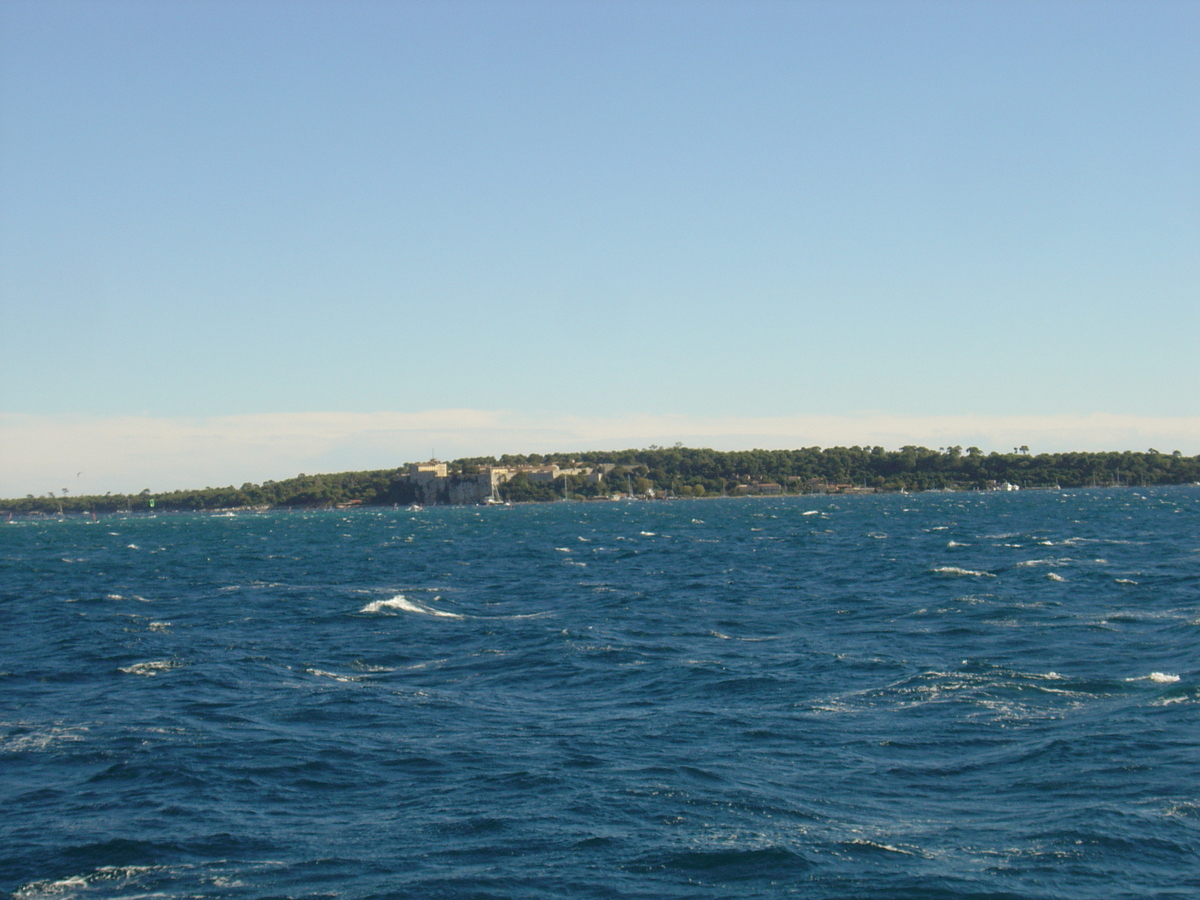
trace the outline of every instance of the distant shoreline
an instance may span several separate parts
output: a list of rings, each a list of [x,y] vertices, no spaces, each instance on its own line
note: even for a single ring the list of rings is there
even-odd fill
[[[652,447],[645,449],[467,458],[446,462],[411,463],[392,469],[308,475],[257,484],[160,492],[73,496],[68,493],[0,500],[0,515],[81,515],[159,511],[235,511],[535,502],[751,496],[844,495],[880,493],[1138,487],[1200,483],[1200,457],[1156,451],[1084,452],[1031,454],[1025,446],[1005,454],[953,447],[934,449],[909,446],[888,452],[881,447],[804,448],[786,451],[716,451],[705,448]]]
[[[846,492],[822,491],[786,494],[710,494],[687,497],[666,496],[653,498],[641,497],[606,497],[511,501],[497,504],[430,504],[435,507],[482,508],[493,506],[497,508],[565,503],[637,504],[688,501],[756,501],[826,497],[857,497],[904,494],[909,495],[965,493],[970,494],[1004,493],[1002,491],[971,488],[932,488],[925,490],[875,490]],[[106,510],[39,510],[19,512],[0,507],[0,515],[12,520],[80,518],[126,516],[150,517],[161,514],[166,515],[204,513],[214,517],[232,514],[259,514],[271,512],[332,512],[362,509],[389,509],[424,510],[425,505],[347,503],[321,506],[304,506],[288,505],[185,508],[173,507]],[[1145,487],[1200,487],[1200,481],[1149,485],[1112,484],[1093,486],[1039,486],[1022,489],[1028,492],[1106,490],[1136,490]]]

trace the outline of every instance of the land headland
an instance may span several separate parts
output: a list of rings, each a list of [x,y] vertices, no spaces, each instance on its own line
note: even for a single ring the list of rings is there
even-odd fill
[[[301,508],[618,499],[631,496],[647,499],[942,490],[999,490],[1183,484],[1200,482],[1200,457],[1156,451],[1029,453],[1028,448],[984,454],[976,448],[947,447],[936,450],[911,445],[890,451],[878,446],[733,451],[653,446],[643,449],[465,458],[447,462],[410,463],[391,469],[297,476],[289,479],[224,487],[96,496],[60,494],[0,500],[0,513],[20,515],[162,510],[201,510],[254,508]]]

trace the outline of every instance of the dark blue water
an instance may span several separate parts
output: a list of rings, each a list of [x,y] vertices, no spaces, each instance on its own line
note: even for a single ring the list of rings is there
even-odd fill
[[[14,897],[811,898],[1194,898],[1200,895],[1200,488],[541,505],[504,509],[440,508],[16,521],[0,528],[0,893]]]

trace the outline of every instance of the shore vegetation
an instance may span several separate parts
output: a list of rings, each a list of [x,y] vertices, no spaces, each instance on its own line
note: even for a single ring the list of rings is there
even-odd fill
[[[563,475],[553,481],[536,481],[521,471],[499,487],[499,499],[514,502],[597,499],[619,494],[661,497],[689,497],[890,491],[969,490],[1171,485],[1200,482],[1200,457],[1156,451],[1032,453],[1022,446],[1009,453],[983,453],[977,448],[907,446],[890,451],[878,446],[733,451],[653,446],[645,449],[464,458],[448,463],[449,476],[472,476],[491,466],[560,466],[566,468],[608,468],[598,482],[579,475]],[[299,476],[285,480],[153,493],[148,488],[135,494],[73,495],[67,490],[0,501],[0,512],[16,515],[256,508],[303,508],[408,505],[417,497],[406,467],[391,469]]]

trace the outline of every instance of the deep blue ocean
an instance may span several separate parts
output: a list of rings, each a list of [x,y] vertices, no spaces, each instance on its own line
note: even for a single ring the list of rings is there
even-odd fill
[[[914,900],[1200,898],[1200,487],[531,505],[512,508],[374,509],[16,520],[0,526],[0,895],[16,898],[910,898]]]

